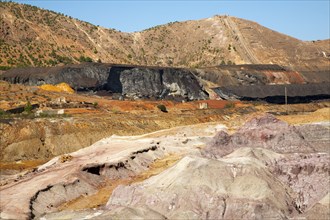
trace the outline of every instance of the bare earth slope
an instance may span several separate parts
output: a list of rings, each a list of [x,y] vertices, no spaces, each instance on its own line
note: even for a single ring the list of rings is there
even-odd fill
[[[148,65],[192,67],[212,66],[226,63],[247,64],[251,63],[270,64],[278,64],[292,67],[296,69],[328,69],[330,51],[326,41],[318,42],[304,42],[268,29],[254,22],[228,16],[215,16],[211,18],[194,21],[176,22],[158,26],[140,32],[126,33],[101,27],[50,11],[40,9],[32,6],[14,3],[0,2],[1,17],[0,22],[0,37],[1,41],[0,66],[49,66],[64,63],[75,63],[88,60],[86,56],[95,61],[99,60],[103,62]]]
[[[209,123],[170,129],[139,136],[128,136],[124,137],[112,136],[71,154],[59,156],[31,171],[1,178],[0,191],[0,217],[6,219],[18,218],[73,219],[79,218],[112,219],[133,219],[137,218],[160,219],[268,219],[273,218],[280,219],[297,218],[320,219],[328,214],[329,198],[329,153],[322,148],[329,145],[329,121],[300,126],[290,126],[268,114],[250,120],[231,136],[237,142],[249,142],[251,147],[242,146],[223,156],[221,150],[231,146],[225,142],[219,145],[219,134],[212,138],[213,134],[226,132],[226,127],[220,124]],[[280,148],[270,148],[269,139],[276,139],[280,141],[280,145],[292,150],[284,151]],[[288,129],[281,140],[276,137],[279,127]],[[154,171],[157,163],[162,165],[164,171]],[[302,150],[297,153],[292,146],[301,145]],[[205,151],[218,159],[203,156]],[[317,142],[312,139],[314,131],[319,138]],[[297,133],[300,137],[297,142],[292,141]],[[313,141],[312,153],[309,147],[311,141]],[[210,148],[219,148],[219,150],[210,152]],[[85,204],[79,208],[73,204]],[[313,130],[307,127],[313,125]],[[109,197],[107,203],[104,197]],[[178,162],[173,164],[173,160]]]

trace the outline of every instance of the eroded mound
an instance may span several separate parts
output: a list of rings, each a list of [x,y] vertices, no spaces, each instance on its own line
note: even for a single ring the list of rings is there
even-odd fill
[[[221,160],[221,161],[196,157],[185,157],[173,167],[167,170],[162,173],[147,180],[142,183],[129,186],[121,186],[116,189],[108,202],[107,207],[111,212],[125,216],[132,209],[146,208],[155,211],[164,217],[171,219],[235,219],[250,218],[248,219],[283,218],[294,212],[293,202],[290,196],[290,190],[279,182],[264,166],[251,159],[247,158],[243,163],[238,160]],[[137,214],[133,217],[142,217]]]
[[[315,152],[315,146],[312,145],[306,140],[301,131],[294,126],[290,125],[285,122],[279,120],[270,114],[266,114],[260,117],[254,118],[245,124],[235,133],[231,135],[223,131],[219,132],[208,145],[203,152],[204,155],[211,158],[219,158],[232,152],[236,149],[243,147],[264,148],[272,150],[279,153],[297,153],[299,152],[304,153]]]
[[[187,156],[171,168],[141,183],[125,186],[119,186],[113,193],[106,206],[107,210],[99,217],[129,216],[129,218],[150,218],[155,217],[155,211],[158,215],[157,219],[268,219],[272,218],[279,219],[295,218],[304,216],[310,219],[318,219],[330,212],[326,208],[329,203],[326,196],[329,192],[329,155],[324,153],[301,154],[281,154],[262,148],[239,148],[231,154],[218,160]]]
[[[54,159],[27,174],[13,177],[1,181],[0,196],[6,199],[6,203],[1,203],[0,218],[32,218],[61,219],[65,218],[76,219],[88,218],[101,219],[268,219],[274,218],[279,219],[298,218],[319,219],[329,215],[329,174],[330,160],[327,146],[330,140],[328,123],[309,124],[300,126],[292,126],[268,114],[251,120],[231,135],[224,132],[225,127],[214,124],[202,124],[198,126],[176,128],[134,137],[113,137],[104,139],[89,147]],[[165,158],[172,153],[176,155],[172,162]],[[156,172],[155,166],[164,167]],[[219,133],[213,138],[209,135]],[[93,205],[87,205],[93,200]]]

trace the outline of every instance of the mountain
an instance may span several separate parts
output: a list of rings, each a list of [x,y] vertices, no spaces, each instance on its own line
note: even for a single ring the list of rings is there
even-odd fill
[[[222,64],[277,64],[287,66],[297,70],[303,70],[327,69],[329,65],[330,48],[329,40],[308,42],[302,41],[266,28],[254,22],[229,16],[215,16],[211,18],[194,21],[174,22],[163,25],[156,26],[140,32],[125,33],[112,29],[103,28],[62,14],[28,5],[9,2],[0,2],[0,65],[2,69],[18,66],[51,66],[90,61],[123,64],[167,66],[188,67],[197,67],[216,66]]]

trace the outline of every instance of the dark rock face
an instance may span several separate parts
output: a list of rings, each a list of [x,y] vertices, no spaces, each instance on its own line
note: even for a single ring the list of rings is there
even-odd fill
[[[314,71],[295,71],[290,69],[290,68],[277,65],[221,65],[197,70],[197,75],[203,79],[210,81],[218,85],[220,87],[212,89],[223,99],[249,101],[262,100],[270,103],[283,104],[285,103],[285,86],[287,89],[287,99],[288,103],[306,103],[315,100],[330,99],[330,83],[329,70],[317,71],[317,67]]]
[[[184,69],[164,68],[146,68],[138,67],[134,68],[120,67],[111,67],[108,79],[105,85],[105,89],[115,93],[120,93],[125,96],[129,97],[146,98],[165,98],[174,97],[183,98],[188,100],[207,99],[207,94],[202,88],[195,76],[188,70]]]
[[[321,83],[329,83],[330,79],[329,74],[330,74],[329,69],[321,71],[316,69],[315,67],[315,71],[294,71],[287,67],[276,65],[264,65],[260,64],[256,65],[250,64],[243,65],[223,65],[198,69],[197,74],[202,78],[217,84],[221,87],[230,85],[231,86],[242,86],[263,85],[286,84],[298,84]]]
[[[311,83],[309,84],[297,84],[275,85],[261,85],[239,86],[226,86],[215,88],[214,90],[218,95],[224,99],[236,99],[248,101],[261,100],[271,103],[284,104],[285,102],[285,90],[287,90],[287,99],[288,103],[306,103],[314,100],[329,99],[330,97],[330,83]]]
[[[208,95],[203,89],[201,84],[192,71],[187,69],[170,68],[143,67],[90,63],[92,64],[70,65],[61,67],[45,68],[35,68],[17,69],[11,70],[2,75],[1,79],[14,83],[20,83],[29,85],[56,84],[62,82],[66,82],[76,90],[85,91],[93,90],[94,91],[105,90],[111,93],[121,94],[122,96],[130,98],[144,98],[165,99],[192,100],[207,99]]]
[[[108,66],[103,64],[89,64],[85,64],[77,65],[70,65],[58,67],[47,67],[25,68],[12,69],[3,74],[0,79],[7,81],[11,83],[18,83],[32,86],[46,84],[57,84],[62,82],[66,82],[72,87],[77,90],[82,89],[87,89],[98,88],[106,82],[108,75]]]

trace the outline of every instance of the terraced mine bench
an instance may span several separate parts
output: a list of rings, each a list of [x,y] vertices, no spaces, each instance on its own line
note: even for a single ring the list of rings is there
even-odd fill
[[[312,83],[310,84],[298,84],[276,85],[264,85],[242,86],[224,86],[212,89],[222,98],[228,100],[236,100],[251,101],[262,100],[270,103],[285,104],[285,95],[287,95],[287,103],[306,103],[315,100],[330,99],[330,83]],[[284,93],[287,91],[287,94]]]

